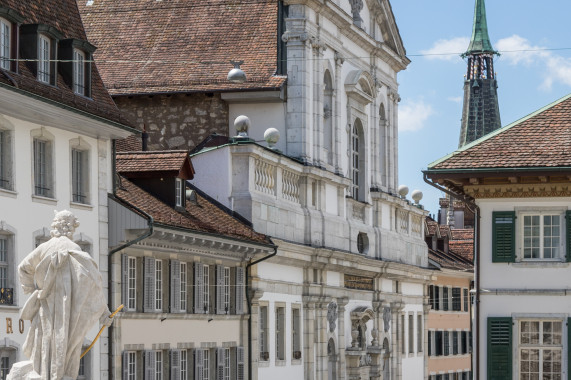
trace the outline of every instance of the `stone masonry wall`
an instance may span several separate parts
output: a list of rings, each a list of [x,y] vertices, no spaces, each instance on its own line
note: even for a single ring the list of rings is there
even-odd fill
[[[220,94],[177,94],[175,95],[164,95],[117,97],[114,100],[121,111],[139,130],[143,130],[144,124],[149,134],[148,150],[180,149],[189,149],[194,147],[213,133],[229,136],[228,120],[229,116],[228,105],[221,99]]]

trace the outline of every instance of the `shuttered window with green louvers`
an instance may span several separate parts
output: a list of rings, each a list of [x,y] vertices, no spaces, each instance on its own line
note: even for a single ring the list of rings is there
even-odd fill
[[[487,349],[487,362],[488,380],[512,380],[512,317],[489,317],[487,323],[488,340]]]
[[[515,212],[503,211],[501,212],[493,212],[492,217],[492,262],[515,262]]]

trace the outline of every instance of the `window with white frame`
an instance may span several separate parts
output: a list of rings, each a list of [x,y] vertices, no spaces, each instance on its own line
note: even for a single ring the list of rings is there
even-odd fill
[[[423,326],[423,315],[419,313],[417,316],[417,352],[423,352],[423,331],[424,333]]]
[[[469,302],[468,289],[464,288],[463,291],[463,296],[464,312],[467,312],[469,308]]]
[[[12,147],[11,140],[12,134],[11,130],[5,129],[0,129],[0,189],[13,190],[12,167]]]
[[[188,361],[188,350],[181,350],[180,353],[180,379],[183,380],[187,380],[189,375],[188,368],[189,370]]]
[[[203,281],[202,285],[204,289],[203,294],[203,307],[206,314],[210,309],[210,282],[209,277],[210,279],[209,271],[210,267],[208,265],[204,265],[203,268]]]
[[[216,314],[229,314],[230,310],[230,268],[220,265],[216,265]]]
[[[230,380],[230,365],[231,361],[230,350],[229,348],[217,348],[216,352],[217,358],[216,380]]]
[[[11,267],[14,265],[14,236],[12,230],[2,230],[0,233],[0,288],[4,288],[4,291],[0,293],[0,304],[9,305],[13,305],[13,293],[14,287],[13,272],[14,268]]]
[[[202,380],[210,380],[210,352],[207,348],[200,351],[202,351],[202,371],[203,377],[202,375]]]
[[[0,288],[8,288],[8,258],[9,254],[8,247],[9,245],[8,238],[4,236],[0,236]]]
[[[445,286],[442,289],[442,306],[443,306],[442,310],[444,311],[448,311],[449,309],[449,288]]]
[[[210,312],[210,290],[209,281],[210,277],[209,273],[210,267],[207,265],[200,263],[194,263],[194,313],[201,314],[205,314]]]
[[[127,298],[126,303],[127,309],[132,311],[136,310],[136,283],[137,279],[136,270],[136,257],[127,257]]]
[[[137,380],[137,351],[128,351],[123,353],[123,379],[130,380]]]
[[[561,320],[519,320],[519,341],[518,356],[519,364],[519,380],[538,379],[561,379],[563,363],[562,357],[563,349],[563,339],[562,328],[563,324]]]
[[[88,160],[90,151],[73,148],[71,150],[72,174],[72,201],[76,203],[89,204],[89,164]]]
[[[163,352],[159,350],[154,352],[155,356],[155,369],[154,367],[155,373],[155,380],[163,380]]]
[[[352,197],[356,200],[364,201],[364,182],[365,178],[363,160],[364,162],[364,150],[363,127],[360,120],[356,119],[353,127],[351,130],[351,168],[352,190]]]
[[[162,305],[162,290],[163,292],[162,285],[163,278],[162,273],[162,260],[155,260],[155,310],[158,311],[162,311],[163,306]]]
[[[296,360],[301,359],[301,333],[300,329],[301,323],[300,308],[294,307],[292,310],[292,357]]]
[[[462,292],[461,288],[457,288],[455,287],[453,288],[452,289],[452,310],[455,311],[461,311],[462,309]]]
[[[555,212],[544,212],[540,213],[524,213],[520,214],[522,221],[522,228],[523,230],[521,243],[523,260],[544,259],[558,259],[562,257],[563,245],[562,233],[563,231],[563,214]]]
[[[50,58],[51,40],[47,36],[40,34],[38,40],[38,62],[37,66],[38,70],[38,80],[39,80],[45,83],[51,83],[51,72],[50,67],[51,65]]]
[[[411,312],[408,316],[408,352],[410,353],[414,353],[414,335],[415,337],[414,330],[414,316]]]
[[[275,332],[276,340],[276,360],[285,360],[285,307],[279,306],[281,307],[276,307],[275,312],[276,334]]]
[[[269,361],[269,351],[268,328],[268,307],[265,305],[260,306],[259,319],[259,343],[260,361]]]
[[[6,380],[9,372],[13,363],[11,362],[10,357],[6,356],[2,356],[1,358],[0,356],[0,380]]]
[[[187,310],[187,263],[181,262],[180,265],[180,310],[184,312],[185,311]]]
[[[0,67],[6,70],[10,70],[11,66],[11,34],[12,26],[10,22],[0,17]]]
[[[183,179],[177,178],[175,180],[175,206],[179,207],[183,207],[184,193]]]
[[[34,182],[34,195],[53,198],[54,193],[53,184],[53,176],[52,172],[53,168],[52,155],[52,141],[50,140],[39,138],[34,138],[33,143],[33,160]]]
[[[143,269],[144,273],[143,282],[144,287],[143,292],[143,312],[163,312],[163,261],[152,257],[145,257]]]
[[[73,90],[76,94],[85,95],[85,53],[78,49],[73,49]]]

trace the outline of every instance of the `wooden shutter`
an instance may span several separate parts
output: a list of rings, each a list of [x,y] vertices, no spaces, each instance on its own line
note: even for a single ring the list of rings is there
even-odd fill
[[[199,263],[195,263],[194,266],[194,313],[203,314],[205,313],[204,308],[204,265]]]
[[[125,351],[122,354],[122,380],[128,380],[129,368],[129,352]]]
[[[567,210],[566,213],[566,260],[567,262],[571,262],[571,210]],[[567,370],[570,374],[570,379],[571,377],[571,370]]]
[[[170,309],[171,313],[181,313],[181,265],[180,261],[176,260],[171,260],[170,263]]]
[[[488,380],[497,380],[512,379],[512,317],[489,317],[487,321],[488,335],[487,360]]]
[[[236,267],[236,293],[235,306],[236,314],[243,314],[244,310],[243,303],[244,305],[244,289],[245,275],[244,277],[245,272],[244,268],[240,267]]]
[[[121,257],[121,295],[122,303],[127,307],[124,309],[129,309],[128,291],[129,287],[128,278],[128,270],[129,258],[126,254],[122,254]]]
[[[245,380],[244,361],[244,348],[242,347],[237,347],[236,350],[236,380]]]
[[[509,212],[504,211],[500,212],[492,212],[492,262],[515,262],[515,218],[516,220],[515,212]]]
[[[201,349],[195,349],[194,354],[194,366],[195,374],[194,379],[197,380],[203,380],[203,350]]]
[[[155,312],[155,278],[156,262],[154,258],[150,257],[144,257],[144,299],[143,312]]]
[[[216,373],[216,380],[224,380],[224,373],[225,359],[226,349],[224,348],[217,348],[217,356],[216,354],[217,359],[217,363],[216,368],[217,368]]]
[[[225,290],[224,281],[224,266],[220,265],[216,265],[216,288],[215,292],[216,300],[216,314],[225,314],[224,305]]]
[[[181,368],[180,369],[181,350],[179,349],[171,349],[170,352],[170,380],[181,380],[181,374],[180,372]]]
[[[568,318],[567,323],[567,328],[568,336],[567,345],[568,365],[567,374],[568,380],[571,380],[571,368],[569,368],[571,365],[571,318]]]
[[[428,331],[428,356],[432,356],[432,331]]]
[[[146,350],[145,353],[145,372],[144,379],[147,380],[155,380],[155,365],[156,367],[155,358],[155,352],[151,350]]]

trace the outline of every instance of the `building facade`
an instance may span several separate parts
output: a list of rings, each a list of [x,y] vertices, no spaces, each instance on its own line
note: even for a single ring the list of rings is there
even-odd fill
[[[571,223],[571,195],[568,190],[571,163],[566,153],[569,149],[569,136],[571,97],[567,96],[431,164],[425,173],[432,182],[441,184],[460,198],[477,207],[476,247],[476,298],[474,342],[476,379],[494,379],[565,378],[569,376],[569,342],[571,310],[569,300],[569,274]]]
[[[0,53],[0,215],[0,317],[2,324],[0,350],[0,378],[5,379],[14,361],[27,360],[21,349],[30,327],[29,321],[20,320],[19,313],[28,296],[24,294],[19,283],[17,267],[21,260],[41,243],[50,238],[50,225],[54,217],[54,210],[68,209],[79,219],[80,225],[73,239],[83,251],[88,252],[99,266],[107,289],[107,192],[111,190],[112,167],[112,140],[125,138],[136,132],[120,116],[119,111],[106,91],[91,57],[95,47],[88,42],[75,1],[44,1],[41,7],[32,7],[25,1],[0,1],[0,30],[2,45]],[[102,338],[82,360],[79,378],[107,378],[107,337],[105,333]],[[94,326],[87,336],[84,345],[89,346],[100,326]],[[63,57],[68,61],[56,60]]]

